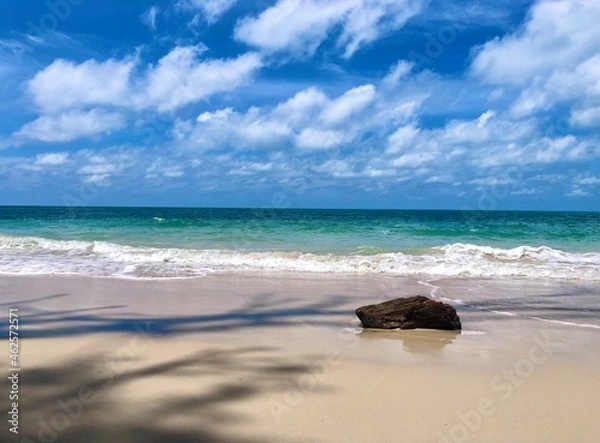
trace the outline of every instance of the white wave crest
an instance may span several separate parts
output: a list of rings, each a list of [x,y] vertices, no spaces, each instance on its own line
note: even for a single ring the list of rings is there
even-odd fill
[[[544,246],[539,247],[523,246],[511,249],[505,249],[460,243],[432,248],[419,254],[396,253],[376,253],[370,250],[373,255],[342,255],[276,251],[272,252],[143,247],[122,245],[99,241],[55,240],[33,237],[19,237],[0,235],[0,274],[72,274],[98,276],[113,276],[135,278],[166,278],[203,276],[214,272],[253,271],[324,273],[378,273],[400,275],[423,275],[479,277],[514,276],[591,280],[600,280],[600,253],[577,253],[561,251]]]

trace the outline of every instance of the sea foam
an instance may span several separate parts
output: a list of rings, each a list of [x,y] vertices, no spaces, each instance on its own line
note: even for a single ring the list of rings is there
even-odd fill
[[[67,274],[132,278],[173,278],[206,276],[211,273],[244,272],[283,272],[376,274],[481,277],[512,276],[591,280],[600,280],[600,253],[567,252],[544,246],[521,246],[510,249],[459,243],[445,245],[422,250],[417,253],[397,252],[377,253],[375,248],[360,246],[358,253],[345,255],[298,252],[165,248],[124,245],[99,241],[57,240],[34,237],[23,237],[0,235],[0,274],[38,275],[55,274]]]

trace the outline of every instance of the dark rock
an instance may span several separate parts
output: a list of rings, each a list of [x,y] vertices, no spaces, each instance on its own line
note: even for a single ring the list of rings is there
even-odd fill
[[[415,296],[407,298],[400,298],[373,305],[359,307],[355,312],[365,328],[392,329],[412,329],[421,328],[425,329],[458,330],[462,328],[460,319],[454,307],[444,303],[430,299],[424,296]]]

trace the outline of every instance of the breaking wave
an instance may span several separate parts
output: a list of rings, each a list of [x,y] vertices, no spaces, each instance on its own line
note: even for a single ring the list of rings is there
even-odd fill
[[[163,248],[122,245],[99,241],[56,240],[35,237],[21,237],[0,235],[0,275],[77,275],[131,278],[174,278],[199,277],[214,273],[241,272],[277,272],[387,274],[408,276],[417,275],[477,277],[514,276],[590,280],[600,280],[600,253],[594,252],[583,253],[567,252],[544,246],[536,247],[524,246],[508,249],[459,243],[425,249],[415,252],[380,252],[377,248],[366,245],[360,246],[356,253],[348,255],[274,251],[246,251],[203,249]]]

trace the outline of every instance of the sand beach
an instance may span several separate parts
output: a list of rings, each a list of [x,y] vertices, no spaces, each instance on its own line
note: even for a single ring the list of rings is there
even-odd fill
[[[600,431],[600,419],[597,406],[600,395],[600,328],[597,286],[592,283],[519,279],[450,279],[442,280],[380,276],[324,276],[293,274],[240,274],[176,280],[138,280],[78,277],[2,277],[0,303],[4,309],[19,308],[19,436],[9,433],[4,426],[2,441],[35,442],[332,442],[595,442]],[[463,323],[462,333],[443,331],[363,331],[352,311],[360,305],[419,293],[454,302]],[[569,297],[577,297],[577,303],[569,304]]]

